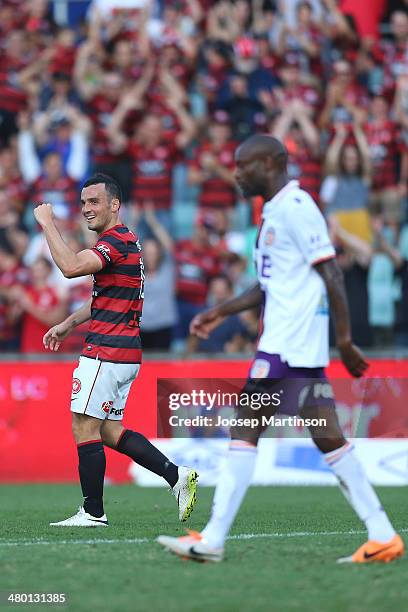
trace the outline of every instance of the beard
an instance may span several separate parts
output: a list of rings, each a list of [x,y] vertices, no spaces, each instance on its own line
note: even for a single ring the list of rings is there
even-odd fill
[[[242,184],[239,187],[239,191],[240,191],[244,198],[250,198],[259,195],[259,191],[254,185]]]

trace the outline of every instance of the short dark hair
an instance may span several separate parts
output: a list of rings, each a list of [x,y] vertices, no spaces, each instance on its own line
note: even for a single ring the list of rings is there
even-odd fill
[[[106,191],[111,199],[115,198],[122,202],[121,188],[115,179],[110,176],[103,173],[96,173],[86,180],[83,184],[82,188],[98,184],[104,184]]]

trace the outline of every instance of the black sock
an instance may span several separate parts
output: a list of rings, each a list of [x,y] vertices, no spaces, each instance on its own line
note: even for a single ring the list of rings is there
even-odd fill
[[[172,488],[178,480],[178,467],[174,464],[153,445],[149,441],[146,437],[139,433],[129,430],[125,430],[120,438],[116,448],[119,452],[128,456],[141,466],[164,478]]]
[[[78,444],[79,472],[81,486],[84,498],[84,508],[86,512],[99,519],[104,514],[103,501],[103,492],[106,463],[104,448],[101,441],[97,440]]]

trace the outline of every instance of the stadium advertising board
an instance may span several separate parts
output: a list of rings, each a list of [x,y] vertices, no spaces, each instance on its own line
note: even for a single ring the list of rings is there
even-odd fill
[[[3,362],[0,375],[0,481],[6,482],[49,481],[76,481],[76,449],[71,437],[69,401],[74,364],[65,362],[19,363]],[[408,361],[378,360],[371,363],[370,377],[385,377],[377,380],[351,381],[348,386],[343,385],[343,395],[336,398],[343,427],[347,435],[355,435],[358,422],[358,445],[369,453],[379,450],[379,461],[386,461],[394,453],[391,440],[386,440],[386,448],[375,441],[367,441],[371,446],[364,447],[364,438],[378,437],[399,438],[408,437],[408,417],[406,409],[408,393]],[[158,438],[157,401],[157,378],[192,380],[203,379],[246,377],[248,367],[247,361],[190,361],[158,362],[148,361],[143,366],[130,394],[125,419],[127,425],[151,438]],[[271,448],[279,450],[279,456],[274,465],[262,460],[262,471],[274,478],[272,468],[281,470],[280,478],[285,477],[288,483],[291,468],[297,470],[296,478],[301,480],[306,474],[299,476],[299,466],[306,465],[308,470],[315,459],[304,449],[310,444],[303,439],[297,440],[268,440]],[[129,459],[107,449],[107,478],[113,482],[125,482],[132,478]],[[340,363],[333,361],[328,372],[333,380],[346,376]],[[188,440],[188,448],[199,457],[204,448],[199,440]],[[391,470],[383,470],[381,482],[401,482],[403,476],[395,474],[391,480]],[[175,438],[165,442],[174,446],[174,452],[179,452],[181,442]],[[173,436],[172,428],[161,428],[160,435]],[[395,453],[405,452],[400,447],[405,444],[402,440],[395,447]],[[281,463],[290,455],[295,467]],[[223,446],[224,440],[215,440],[210,442]],[[395,458],[398,465],[395,469],[399,473],[400,458]],[[339,393],[334,381],[335,393]]]

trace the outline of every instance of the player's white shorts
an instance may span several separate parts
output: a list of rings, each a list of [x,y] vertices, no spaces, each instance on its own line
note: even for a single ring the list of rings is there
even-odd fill
[[[107,362],[81,356],[77,367],[73,373],[73,379],[71,399],[71,411],[80,414],[85,414],[103,420],[122,420],[127,399],[131,386],[138,374],[141,364],[131,364]]]

